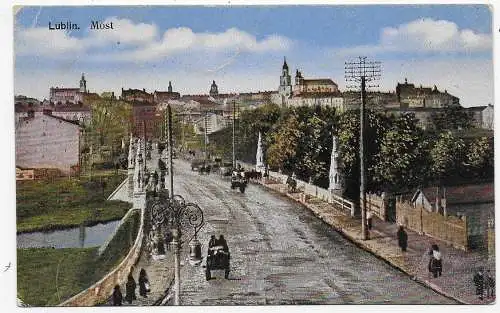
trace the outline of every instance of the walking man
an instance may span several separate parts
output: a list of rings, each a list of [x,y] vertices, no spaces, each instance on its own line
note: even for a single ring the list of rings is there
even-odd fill
[[[372,222],[373,214],[371,210],[368,210],[367,213],[367,225],[369,230],[373,229],[372,228]]]
[[[494,277],[493,276],[490,271],[491,270],[487,270],[485,277],[485,286],[486,290],[487,298],[494,297],[495,281]]]
[[[476,288],[476,295],[478,295],[480,300],[483,300],[484,286],[484,279],[483,268],[481,267],[476,273],[473,278],[474,284]]]
[[[402,251],[402,252],[406,252],[407,250],[407,246],[408,236],[404,228],[405,227],[401,225],[397,233],[398,240],[398,244]]]

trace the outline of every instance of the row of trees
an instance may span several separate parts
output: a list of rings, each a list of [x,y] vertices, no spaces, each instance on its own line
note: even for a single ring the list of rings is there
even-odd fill
[[[467,116],[451,119],[439,130],[426,131],[418,126],[418,122],[413,114],[404,114],[398,117],[368,110],[366,116],[366,146],[367,188],[372,191],[389,190],[398,192],[409,191],[421,186],[440,184],[449,184],[474,180],[488,180],[493,178],[493,141],[491,136],[469,136],[478,130],[470,129],[473,123],[467,122]],[[287,174],[295,173],[302,180],[309,180],[322,187],[327,188],[333,134],[338,137],[341,167],[343,171],[347,195],[355,199],[359,191],[359,109],[341,113],[330,107],[312,107],[282,108],[275,105],[266,105],[256,109],[242,112],[238,130],[238,159],[254,162],[259,130],[264,138],[265,161],[271,169],[280,169]],[[441,121],[445,122],[444,112],[435,116]],[[470,130],[458,131],[464,128]]]

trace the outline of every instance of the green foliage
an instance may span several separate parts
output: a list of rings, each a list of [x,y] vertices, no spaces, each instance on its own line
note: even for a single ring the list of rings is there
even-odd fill
[[[32,248],[28,249],[17,249],[17,295],[26,303],[33,306],[53,306],[58,304],[76,294],[92,284],[88,277],[82,277],[82,270],[90,264],[92,264],[97,252],[97,248],[69,248],[63,249],[41,248]]]
[[[439,137],[432,148],[430,153],[432,160],[432,164],[431,169],[436,178],[440,180],[455,173],[460,169],[465,157],[464,153],[465,145],[464,141],[456,136],[451,131],[447,131],[440,134]]]
[[[449,106],[444,108],[440,111],[431,115],[431,119],[433,123],[435,129],[439,131],[450,130],[467,129],[472,127],[473,123],[473,118],[471,113],[466,111],[463,107],[459,106]]]
[[[99,175],[93,177],[92,181],[82,176],[80,180],[64,178],[59,180],[49,181],[33,181],[17,182],[16,201],[17,231],[25,231],[48,230],[73,226],[77,226],[83,223],[90,224],[98,222],[120,219],[130,207],[130,204],[119,201],[106,201],[107,196],[125,179],[124,175]]]
[[[82,150],[92,146],[94,151],[98,151],[101,146],[112,147],[118,150],[121,144],[121,140],[129,135],[131,129],[132,113],[132,108],[130,104],[122,101],[107,99],[99,99],[90,103],[92,118],[91,123],[85,131],[85,145]]]
[[[301,133],[299,129],[299,123],[296,116],[292,115],[281,122],[277,128],[277,132],[272,133],[271,141],[272,143],[267,150],[267,161],[270,168],[279,169],[279,168],[291,171],[294,169],[296,161],[296,150]]]
[[[488,177],[493,176],[494,157],[493,144],[491,140],[486,137],[480,137],[472,141],[469,146],[466,157],[466,163],[468,167],[469,172],[471,172],[477,177]]]
[[[382,139],[380,150],[377,158],[378,162],[373,168],[374,180],[379,183],[384,184],[392,190],[400,190],[410,187],[416,187],[422,184],[425,177],[428,163],[426,159],[428,142],[423,138],[423,131],[417,125],[417,121],[413,114],[404,114],[394,122],[392,126],[385,134]]]

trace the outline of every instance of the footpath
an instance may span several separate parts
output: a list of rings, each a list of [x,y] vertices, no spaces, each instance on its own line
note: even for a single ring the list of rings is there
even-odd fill
[[[289,194],[285,184],[280,184],[263,179],[258,183],[276,192],[286,196],[300,203],[311,210],[314,214],[360,247],[384,260],[408,275],[418,282],[431,288],[442,295],[454,299],[463,304],[490,304],[495,302],[495,298],[485,298],[481,301],[475,294],[475,287],[473,283],[473,276],[479,267],[490,270],[492,275],[495,275],[495,259],[488,259],[487,252],[473,251],[466,252],[455,248],[437,239],[422,235],[407,229],[408,237],[408,250],[403,253],[399,247],[396,236],[398,225],[380,220],[374,217],[368,240],[361,240],[361,219],[353,218],[333,205],[316,198],[305,198],[301,192]],[[443,271],[441,277],[435,278],[428,272],[428,263],[429,259],[428,252],[432,244],[438,244],[443,257]]]

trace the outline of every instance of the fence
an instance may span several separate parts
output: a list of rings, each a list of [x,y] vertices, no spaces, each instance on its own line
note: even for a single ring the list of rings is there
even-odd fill
[[[383,221],[387,220],[386,217],[386,204],[384,198],[372,193],[367,193],[366,196],[366,206],[367,210],[370,210],[375,215],[379,217]]]
[[[430,212],[423,208],[422,206],[414,207],[408,202],[396,202],[396,210],[397,222],[402,225],[404,225],[408,228],[417,232],[446,242],[456,248],[467,251],[469,247],[468,244],[467,219],[466,217],[459,218],[452,216],[444,216],[435,212]]]
[[[94,306],[100,303],[106,302],[112,293],[113,289],[115,285],[122,285],[126,280],[131,269],[139,259],[143,242],[144,210],[141,210],[141,215],[140,224],[137,237],[136,238],[134,244],[125,258],[122,262],[102,279],[90,287],[62,303],[58,306]]]

